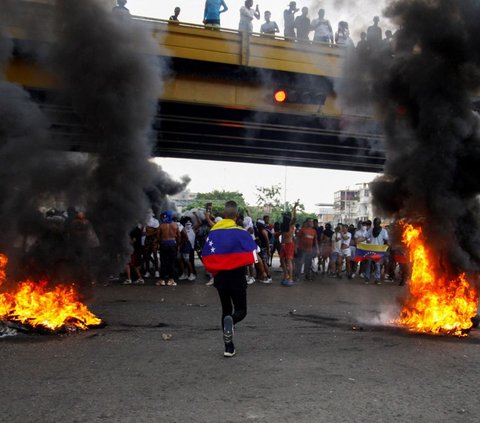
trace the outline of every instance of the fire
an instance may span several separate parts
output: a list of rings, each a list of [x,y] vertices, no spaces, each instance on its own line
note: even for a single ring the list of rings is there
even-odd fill
[[[28,280],[19,283],[14,290],[0,293],[0,319],[17,322],[35,327],[41,327],[56,331],[66,325],[74,326],[79,329],[83,330],[102,324],[102,320],[89,311],[87,307],[78,300],[78,296],[73,285],[67,286],[61,284],[50,289],[46,280],[36,282]],[[0,287],[5,279],[5,267],[8,261],[7,257],[0,253]]]
[[[433,260],[424,240],[421,228],[416,228],[411,225],[406,225],[404,229],[403,240],[408,247],[412,266],[411,280],[409,286],[410,296],[401,311],[400,318],[395,322],[408,327],[411,331],[436,334],[448,334],[465,337],[467,332],[472,326],[471,318],[476,315],[478,298],[475,288],[470,285],[464,273],[451,279],[442,275],[442,270],[435,266],[437,262]]]

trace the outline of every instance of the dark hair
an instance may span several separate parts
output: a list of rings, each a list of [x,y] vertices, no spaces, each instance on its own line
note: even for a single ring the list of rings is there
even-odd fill
[[[224,212],[225,218],[236,218],[236,217],[238,213],[238,206],[236,202],[234,201],[228,201],[225,203],[225,207]]]
[[[290,226],[291,218],[289,214],[285,214],[284,213],[282,222],[280,226],[282,232],[287,232],[290,230]]]
[[[373,220],[374,226],[372,232],[373,237],[378,237],[381,232],[382,229],[381,224],[381,219],[377,217]]]

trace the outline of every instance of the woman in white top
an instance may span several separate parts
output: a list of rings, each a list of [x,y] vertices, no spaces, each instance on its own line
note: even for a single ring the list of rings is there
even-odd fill
[[[260,19],[260,12],[258,4],[255,10],[252,9],[253,5],[253,0],[246,0],[245,5],[240,8],[240,14],[239,31],[249,32],[249,33],[253,32],[253,22],[252,24],[253,18]]]

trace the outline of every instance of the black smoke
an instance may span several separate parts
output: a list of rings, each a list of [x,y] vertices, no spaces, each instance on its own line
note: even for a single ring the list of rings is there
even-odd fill
[[[50,24],[59,36],[49,52],[49,66],[55,71],[60,83],[62,102],[68,102],[84,126],[83,136],[90,147],[88,153],[76,153],[52,149],[51,122],[23,88],[4,81],[0,83],[0,232],[0,249],[11,257],[16,267],[31,276],[46,276],[61,282],[70,277],[84,284],[120,271],[128,260],[131,248],[128,235],[131,228],[145,219],[146,210],[153,206],[159,210],[168,206],[167,196],[185,189],[188,179],[176,182],[151,161],[153,138],[152,121],[157,113],[157,103],[160,92],[163,68],[147,28],[127,17],[113,15],[94,0],[61,0],[52,11],[55,15]],[[46,205],[59,203],[71,209],[71,216],[67,220],[53,214],[46,220],[40,211]],[[5,36],[0,39],[0,57],[6,63],[11,53],[11,42]],[[68,145],[69,141],[60,139],[54,145]],[[75,217],[72,209],[84,213]]]
[[[479,206],[480,150],[479,116],[473,111],[472,100],[480,87],[480,42],[477,27],[480,17],[480,2],[474,0],[450,1],[434,0],[400,0],[391,2],[384,14],[397,25],[393,55],[383,50],[372,52],[368,57],[358,58],[350,79],[350,92],[343,91],[348,102],[355,104],[374,103],[385,132],[386,160],[384,176],[379,178],[371,185],[374,205],[381,215],[422,222],[426,239],[447,272],[454,274],[467,270],[480,270],[480,210]],[[358,84],[359,80],[368,83]]]

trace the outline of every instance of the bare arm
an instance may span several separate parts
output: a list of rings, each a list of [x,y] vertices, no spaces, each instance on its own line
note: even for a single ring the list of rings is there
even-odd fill
[[[294,206],[293,211],[292,219],[290,225],[293,226],[295,225],[297,216],[296,210],[298,205],[299,205],[299,202],[298,199]]]
[[[205,217],[206,217],[207,224],[211,227],[212,227],[216,224],[215,223],[211,218],[211,214],[210,213],[206,213]]]
[[[227,11],[228,9],[228,8],[225,2],[223,0],[221,4],[221,6],[224,8],[218,12],[221,13],[223,13]]]
[[[260,12],[258,4],[257,3],[256,8],[254,14],[255,17],[258,21],[260,18]]]

